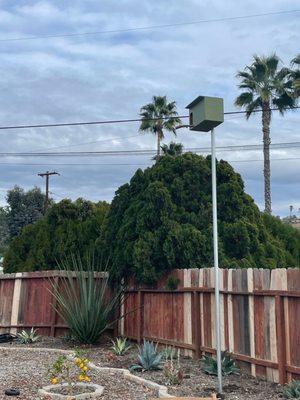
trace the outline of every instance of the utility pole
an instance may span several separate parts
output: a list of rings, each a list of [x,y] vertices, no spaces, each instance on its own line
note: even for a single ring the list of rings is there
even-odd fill
[[[60,175],[60,174],[54,171],[50,172],[48,171],[44,173],[40,173],[37,175],[43,178],[46,177],[46,195],[44,208],[44,212],[46,212],[47,209],[49,204],[49,177],[53,175]]]

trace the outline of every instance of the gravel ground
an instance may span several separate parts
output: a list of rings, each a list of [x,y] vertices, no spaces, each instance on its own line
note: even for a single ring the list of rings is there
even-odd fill
[[[38,388],[49,384],[49,379],[47,376],[47,371],[49,367],[57,359],[57,354],[53,353],[48,353],[44,351],[32,352],[21,348],[15,351],[11,350],[0,350],[1,367],[0,370],[0,399],[6,400],[10,397],[5,396],[4,391],[8,388],[17,388],[21,391],[21,395],[16,398],[22,400],[37,400],[41,398],[37,395]],[[98,398],[102,400],[147,400],[155,396],[155,392],[134,383],[124,380],[120,373],[95,372],[90,373],[93,382],[102,385],[105,389],[103,394]]]
[[[237,376],[232,376],[224,378],[224,392],[226,400],[277,400],[282,399],[282,386],[257,379],[243,373]],[[185,376],[186,376],[180,386],[169,386],[168,390],[170,394],[181,396],[202,396],[209,395],[214,392],[217,384],[216,378],[204,374],[201,369],[199,361],[195,361],[188,358],[182,357],[181,362]],[[119,357],[114,356],[110,351],[111,342],[106,338],[97,346],[84,347],[88,356],[96,365],[120,368],[128,368],[137,361],[137,351],[135,345],[125,356]],[[68,349],[75,346],[58,339],[51,339],[48,338],[31,346],[34,347],[63,348]],[[165,384],[164,376],[162,371],[138,373],[136,374],[163,385]],[[101,396],[101,399],[124,399],[141,400],[151,398],[152,393],[148,398],[146,393],[141,394],[136,392],[137,388],[134,384],[136,389],[126,397],[105,397]],[[99,383],[107,384],[107,376],[99,377]],[[118,383],[118,389],[113,383],[114,390],[123,390],[122,385]],[[0,388],[2,378],[3,368],[0,371]],[[37,379],[43,379],[38,373]],[[33,397],[24,397],[25,400]],[[31,380],[31,374],[27,377]],[[28,375],[24,374],[23,379]],[[46,356],[51,358],[52,356]]]

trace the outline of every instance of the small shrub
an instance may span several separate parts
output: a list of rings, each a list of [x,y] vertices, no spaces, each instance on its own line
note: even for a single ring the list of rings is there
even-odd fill
[[[179,349],[177,355],[177,359],[175,362],[172,353],[169,359],[167,359],[163,370],[167,385],[180,385],[183,379],[183,372],[182,368],[180,364],[180,353]]]
[[[285,386],[283,390],[283,397],[289,399],[300,399],[300,380],[294,380]]]
[[[172,291],[177,289],[180,283],[180,279],[178,278],[176,278],[172,276],[170,276],[167,280],[166,285],[166,289],[168,290],[172,290]]]
[[[133,347],[127,342],[127,338],[116,338],[116,340],[114,342],[112,339],[112,345],[111,349],[114,354],[118,356],[123,356],[127,352]]]
[[[239,373],[239,369],[236,364],[234,359],[232,358],[228,352],[224,351],[221,358],[222,364],[222,375],[228,375],[237,374]],[[217,360],[214,358],[210,356],[203,356],[202,361],[201,359],[202,364],[202,368],[204,372],[210,375],[214,375],[217,376],[218,374],[217,364]]]
[[[166,346],[164,350],[162,351],[162,355],[165,360],[168,360],[172,358],[174,359],[176,356],[176,348],[172,346]]]
[[[41,336],[36,335],[37,330],[35,330],[32,328],[31,328],[30,332],[23,330],[19,333],[17,333],[18,341],[23,344],[28,344],[38,342],[36,341],[40,340]]]
[[[81,382],[89,382],[92,380],[89,376],[89,360],[82,356],[78,355],[83,353],[77,353],[73,360],[69,360],[66,356],[59,356],[53,365],[49,368],[48,373],[50,380],[51,384],[55,385],[61,382],[63,383],[67,383],[67,389],[69,396],[73,395],[74,384],[78,381]]]
[[[131,371],[148,371],[161,369],[162,355],[157,352],[157,344],[155,347],[153,343],[154,342],[144,341],[143,345],[139,348],[138,360],[138,364],[132,365],[130,368]]]

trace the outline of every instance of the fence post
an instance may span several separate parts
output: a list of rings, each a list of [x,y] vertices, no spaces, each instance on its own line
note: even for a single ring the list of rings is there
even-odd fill
[[[122,298],[120,298],[117,303],[117,304],[114,315],[115,321],[114,325],[113,330],[114,337],[118,337],[119,335],[120,330],[119,327],[120,322],[121,310]]]
[[[51,315],[51,321],[50,326],[51,324],[50,331],[50,335],[51,337],[55,337],[55,330],[56,318],[56,314],[57,300],[55,295],[54,294],[56,290],[58,287],[59,282],[59,278],[57,275],[54,279],[54,290],[50,291],[52,292]]]
[[[143,337],[143,323],[144,303],[144,293],[139,288],[137,295],[137,341],[139,345],[142,341]]]
[[[275,297],[275,302],[276,324],[277,346],[278,365],[279,377],[279,384],[283,384],[287,382],[286,363],[286,347],[285,324],[285,319],[283,297],[278,294]]]
[[[192,330],[194,349],[194,358],[198,359],[201,355],[201,328],[200,307],[200,293],[196,291],[193,292],[192,303]]]

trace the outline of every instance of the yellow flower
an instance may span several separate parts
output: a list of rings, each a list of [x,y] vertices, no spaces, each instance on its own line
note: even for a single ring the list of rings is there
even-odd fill
[[[54,385],[58,383],[58,379],[54,377],[54,378],[51,379],[51,384],[53,384]]]
[[[84,364],[82,362],[79,366],[81,369],[84,368]]]
[[[78,380],[82,382],[83,381],[85,380],[85,376],[83,375],[79,375]]]
[[[86,382],[90,382],[91,381],[90,377],[86,376],[85,379]]]
[[[88,370],[88,367],[86,366],[85,366],[81,369],[85,372],[89,371]]]

